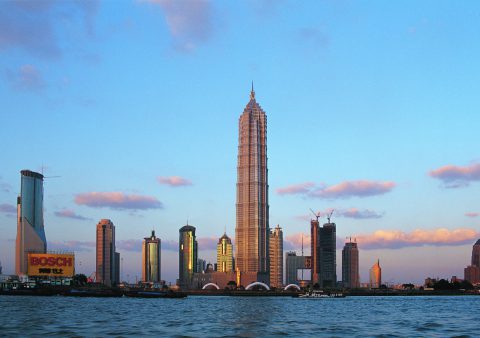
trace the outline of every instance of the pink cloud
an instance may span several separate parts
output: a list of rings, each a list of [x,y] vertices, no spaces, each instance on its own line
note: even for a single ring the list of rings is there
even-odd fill
[[[158,209],[164,208],[162,204],[156,197],[134,194],[125,194],[121,192],[88,192],[86,193],[81,193],[76,195],[74,199],[75,203],[79,205],[85,205],[91,207],[98,208],[107,207],[113,209],[120,210],[131,209],[135,210]]]
[[[383,217],[383,216],[384,215],[368,209],[360,210],[356,208],[352,208],[348,209],[341,210],[335,210],[334,215],[340,216],[348,218],[359,219],[375,219]]]
[[[199,237],[201,238],[197,238],[198,245],[198,249],[201,250],[215,250],[217,249],[218,237]]]
[[[160,184],[168,185],[174,187],[186,186],[193,185],[191,181],[185,178],[178,176],[173,176],[167,177],[161,176],[157,178]]]
[[[383,182],[377,181],[360,180],[356,181],[345,181],[335,185],[329,186],[322,184],[316,185],[311,182],[307,182],[288,186],[283,188],[279,188],[275,191],[280,195],[293,194],[297,194],[313,198],[334,199],[356,197],[366,197],[385,194],[391,191],[396,185],[394,182],[388,181]]]
[[[304,249],[310,248],[310,234],[300,233],[295,233],[284,237],[284,250],[292,250],[301,249],[302,245],[302,235],[303,237],[303,243]]]
[[[45,83],[43,77],[41,73],[35,66],[28,64],[22,66],[16,71],[7,70],[6,75],[8,80],[13,88],[26,91],[40,91],[45,87]]]
[[[77,214],[72,210],[66,209],[62,209],[64,210],[57,211],[53,213],[58,217],[68,218],[72,219],[81,220],[91,220],[91,219]]]
[[[0,204],[0,213],[11,214],[15,214],[17,213],[17,209],[14,205],[8,204]]]
[[[415,247],[428,245],[435,246],[451,246],[468,244],[476,240],[480,235],[476,230],[463,228],[452,230],[444,228],[437,228],[439,229],[427,230],[418,229],[409,233],[397,230],[380,230],[376,231],[372,234],[355,236],[361,250],[362,249],[383,249],[381,248],[396,249],[406,247]]]
[[[48,248],[49,250],[60,251],[73,251],[77,252],[86,251],[92,251],[96,247],[96,243],[93,241],[49,241],[48,244]]]
[[[145,0],[143,1],[160,6],[165,16],[168,28],[173,40],[173,47],[177,50],[183,52],[192,52],[201,44],[209,40],[213,32],[213,9],[210,1],[206,0]]]
[[[141,252],[142,250],[143,239],[128,239],[126,240],[116,240],[115,246],[117,251],[121,250],[133,252]]]
[[[471,218],[478,217],[480,214],[480,213],[476,212],[468,212],[464,214],[466,215],[464,216],[471,217]]]
[[[306,183],[301,183],[280,188],[276,189],[276,193],[280,195],[297,194],[306,194],[316,185],[312,182],[304,182]]]
[[[431,171],[429,172],[429,176],[440,180],[444,183],[447,188],[455,188],[468,186],[472,181],[480,181],[480,163],[476,163],[466,166],[461,166],[447,165]]]
[[[394,182],[387,181],[385,182],[362,180],[356,181],[347,181],[331,186],[326,187],[324,188],[320,187],[309,193],[309,196],[314,197],[330,199],[357,197],[366,197],[385,194],[391,191],[396,185]]]

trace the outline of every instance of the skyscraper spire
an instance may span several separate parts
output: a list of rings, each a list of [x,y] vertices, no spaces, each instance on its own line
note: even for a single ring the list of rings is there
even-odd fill
[[[253,79],[252,81],[252,86],[250,96],[251,101],[253,99],[255,99],[255,93],[253,83]]]

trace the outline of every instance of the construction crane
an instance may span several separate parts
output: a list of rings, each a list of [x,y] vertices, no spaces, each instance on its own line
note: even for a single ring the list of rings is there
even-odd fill
[[[315,217],[316,217],[316,221],[318,222],[318,221],[321,216],[321,212],[319,212],[315,213],[310,207],[310,210]]]
[[[327,214],[327,218],[329,224],[330,223],[331,217],[334,211],[334,210],[333,208],[330,212],[330,213]]]

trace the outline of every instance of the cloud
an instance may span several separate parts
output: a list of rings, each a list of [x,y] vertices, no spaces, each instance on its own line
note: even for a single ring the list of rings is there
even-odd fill
[[[198,245],[198,249],[201,250],[216,250],[217,248],[218,238],[214,237],[199,237],[201,238],[197,238]]]
[[[143,0],[145,2],[160,6],[165,16],[168,28],[173,40],[173,47],[177,50],[183,52],[192,52],[200,45],[209,40],[213,32],[213,9],[210,1],[206,0]]]
[[[278,188],[276,189],[276,193],[280,195],[299,194],[305,194],[309,193],[310,189],[314,187],[316,185],[312,182],[303,182],[305,183],[301,183],[287,186],[282,188]]]
[[[161,176],[157,178],[159,183],[161,184],[168,185],[174,187],[186,186],[193,185],[191,181],[185,178],[178,176],[173,176],[167,177]]]
[[[444,184],[446,188],[456,188],[468,186],[471,182],[476,181],[480,181],[480,163],[476,163],[466,166],[461,166],[447,165],[431,171],[427,174],[431,177],[441,180]]]
[[[382,182],[378,181],[360,180],[355,181],[345,181],[335,185],[329,186],[322,184],[318,185],[318,186],[310,182],[307,182],[276,189],[276,193],[281,195],[294,194],[299,194],[305,197],[328,199],[344,199],[354,197],[366,197],[385,194],[391,191],[396,185],[394,182],[388,181]]]
[[[17,213],[17,209],[14,205],[6,204],[0,204],[0,213],[3,213],[12,215]]]
[[[303,237],[303,247],[306,248],[310,248],[310,234],[298,233],[294,233],[296,234],[292,234],[285,237],[284,240],[283,247],[284,245],[284,250],[292,250],[301,249],[302,245],[302,235]]]
[[[74,200],[77,205],[84,205],[95,208],[107,207],[116,210],[122,210],[129,209],[136,210],[159,209],[163,208],[162,203],[157,198],[150,196],[134,194],[125,194],[121,192],[89,192],[85,193],[76,194]]]
[[[55,216],[60,217],[73,219],[80,220],[91,220],[91,218],[88,218],[77,214],[72,210],[66,209],[65,209],[58,211],[54,212]]]
[[[9,82],[13,88],[25,91],[38,91],[42,90],[45,86],[45,82],[41,73],[36,67],[32,65],[27,64],[22,66],[16,71],[8,70],[6,72],[6,77]]]
[[[349,208],[351,209],[337,210],[334,211],[334,215],[335,215],[348,218],[359,219],[377,219],[383,217],[383,216],[384,215],[368,209],[360,210],[356,208]]]
[[[480,213],[476,212],[468,212],[464,214],[466,215],[464,216],[471,217],[471,218],[478,217],[480,214]]]
[[[93,241],[48,241],[48,250],[57,251],[73,251],[77,252],[88,251],[92,251],[96,247],[96,243]]]
[[[179,246],[178,242],[173,240],[162,240],[161,243],[161,249],[171,251],[178,252]]]
[[[142,250],[142,246],[143,240],[137,239],[130,239],[126,240],[117,240],[115,244],[117,252],[119,249],[121,250],[133,252],[141,252]]]
[[[427,230],[418,229],[409,233],[397,230],[377,230],[373,234],[356,236],[356,239],[361,249],[397,249],[407,247],[415,247],[428,245],[435,246],[452,246],[468,244],[476,240],[480,235],[478,232],[472,229],[462,228],[451,230],[444,228],[437,228],[439,229]]]

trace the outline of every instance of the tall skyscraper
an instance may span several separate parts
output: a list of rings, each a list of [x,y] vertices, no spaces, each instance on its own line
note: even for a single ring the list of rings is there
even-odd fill
[[[96,281],[105,285],[111,286],[119,282],[119,263],[117,259],[119,260],[119,255],[115,250],[115,225],[108,219],[101,219],[97,225],[96,232]]]
[[[472,250],[472,254],[471,265],[474,266],[480,267],[480,238],[473,246]]]
[[[344,247],[342,251],[342,281],[345,288],[360,288],[359,269],[359,253],[357,243],[350,240],[349,242],[346,242]]]
[[[320,225],[319,227],[318,215],[316,218],[311,220],[311,263],[312,261],[311,272],[312,283],[313,285],[317,284],[320,285],[319,281],[320,261],[320,252],[319,235],[319,231]]]
[[[330,217],[328,217],[328,222],[321,227],[319,225],[318,218],[311,221],[311,245],[312,267],[312,284],[318,284],[319,287],[335,287],[337,279],[336,276],[336,224],[331,222],[330,221]]]
[[[222,272],[229,272],[234,270],[233,262],[233,247],[231,239],[225,233],[219,240],[217,244],[217,271]]]
[[[280,288],[283,284],[283,232],[279,225],[270,232],[269,246],[270,256],[270,286],[273,287]]]
[[[239,120],[239,139],[237,165],[236,223],[236,268],[242,273],[257,275],[257,279],[268,283],[269,275],[269,216],[268,193],[267,146],[267,118],[265,113],[256,101],[252,83],[250,99]]]
[[[369,272],[370,278],[370,287],[373,288],[380,288],[382,284],[382,277],[381,268],[379,264],[379,260],[377,260],[377,261],[372,267]]]
[[[196,228],[188,224],[179,229],[179,282],[180,286],[186,288],[190,287],[192,281],[193,273],[197,272],[197,260],[198,256],[197,251],[197,243],[195,233]]]
[[[155,232],[153,229],[151,235],[152,236],[144,238],[142,249],[142,281],[147,282],[152,282],[156,283],[161,281],[161,240],[155,236]]]
[[[43,206],[43,175],[29,170],[21,170],[21,192],[17,199],[17,227],[15,269],[17,275],[27,274],[27,260],[29,252],[46,253],[47,245],[44,229]]]

